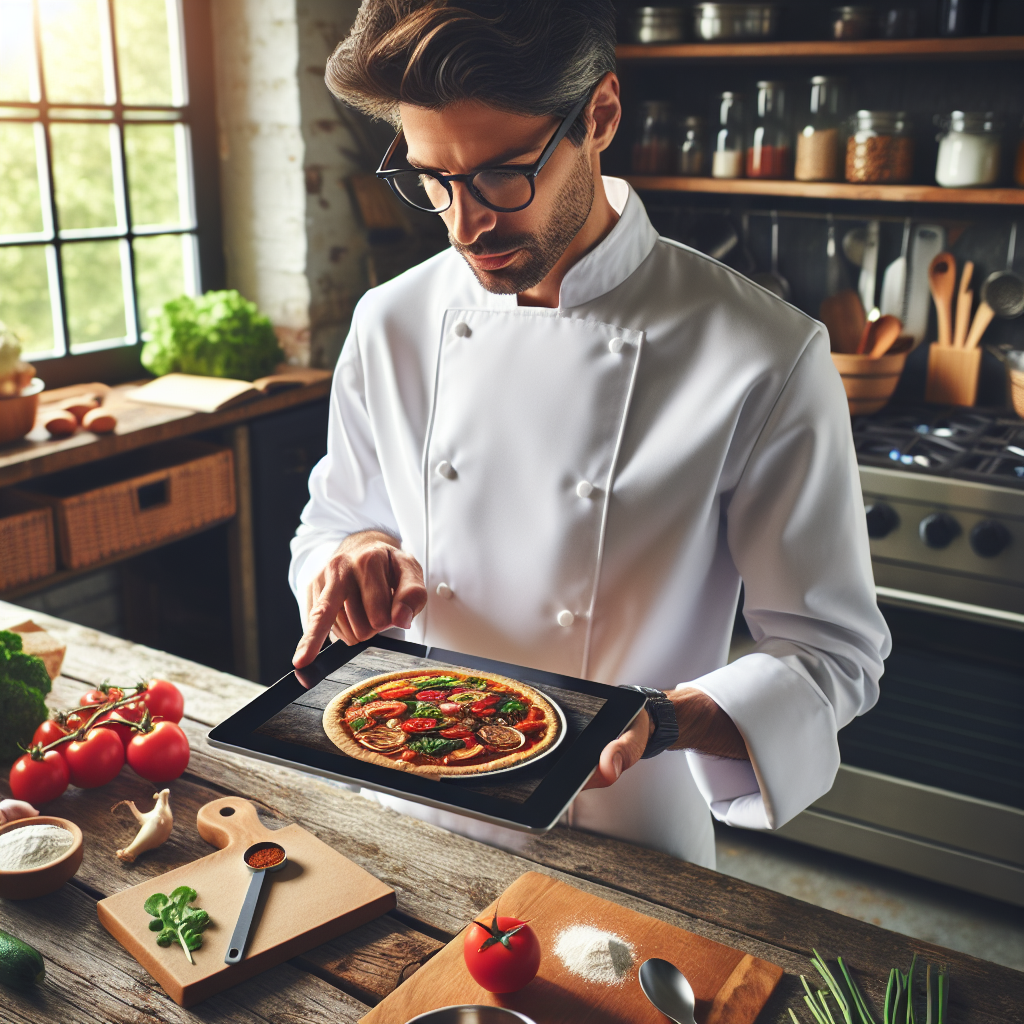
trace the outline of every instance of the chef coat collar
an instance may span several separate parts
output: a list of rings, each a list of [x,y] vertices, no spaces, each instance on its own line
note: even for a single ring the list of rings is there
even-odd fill
[[[572,266],[562,281],[559,298],[559,311],[587,303],[612,290],[630,277],[651,252],[658,237],[637,194],[625,180],[603,175],[604,186],[609,202],[620,217],[610,232],[598,245]],[[499,295],[488,292],[479,284],[463,258],[463,267],[481,294],[481,305],[487,308],[510,309],[518,307],[516,295]]]

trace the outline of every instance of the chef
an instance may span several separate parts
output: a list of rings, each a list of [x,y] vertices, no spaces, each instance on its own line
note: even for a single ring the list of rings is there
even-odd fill
[[[621,114],[614,64],[615,11],[609,0],[364,0],[354,27],[329,60],[326,82],[341,100],[394,123],[399,132],[377,172],[404,202],[442,217],[452,247],[362,297],[334,375],[327,454],[310,475],[310,499],[293,542],[290,580],[306,624],[294,665],[310,663],[329,634],[351,644],[396,627],[411,641],[612,684],[644,687],[648,708],[604,753],[594,777],[567,814],[569,825],[628,840],[714,867],[712,816],[736,827],[776,829],[830,789],[839,764],[837,731],[874,705],[890,637],[875,602],[863,506],[845,399],[823,326],[734,271],[656,233],[638,196],[624,181],[601,176],[600,155],[614,138]],[[509,849],[523,841],[517,832],[380,795],[388,806]],[[726,664],[741,583],[753,650]]]

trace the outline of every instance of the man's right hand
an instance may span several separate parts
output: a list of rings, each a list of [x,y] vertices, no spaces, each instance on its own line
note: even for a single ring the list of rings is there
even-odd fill
[[[300,669],[313,662],[331,631],[349,646],[361,642],[392,626],[408,629],[427,601],[422,569],[416,559],[402,551],[396,538],[378,531],[366,531],[346,537],[323,569],[310,584],[307,594],[307,626],[293,658],[293,665]]]

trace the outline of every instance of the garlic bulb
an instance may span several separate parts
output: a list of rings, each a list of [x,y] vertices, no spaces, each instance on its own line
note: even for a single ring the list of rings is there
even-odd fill
[[[157,794],[152,795],[155,802],[153,809],[145,813],[140,812],[133,801],[121,801],[111,809],[112,814],[121,805],[127,805],[141,826],[140,830],[130,845],[116,851],[117,858],[129,863],[134,862],[137,856],[162,844],[169,836],[173,827],[173,817],[169,803],[169,789],[164,789]]]

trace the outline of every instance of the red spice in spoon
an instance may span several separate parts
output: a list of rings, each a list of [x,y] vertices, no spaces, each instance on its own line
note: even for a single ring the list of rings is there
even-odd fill
[[[284,858],[285,855],[282,849],[275,847],[268,847],[255,851],[247,860],[247,864],[252,868],[258,870],[273,867],[280,863]]]

